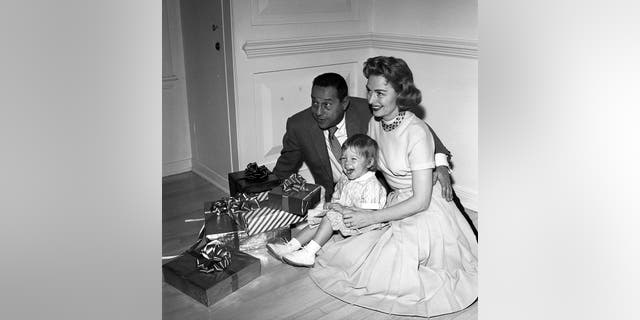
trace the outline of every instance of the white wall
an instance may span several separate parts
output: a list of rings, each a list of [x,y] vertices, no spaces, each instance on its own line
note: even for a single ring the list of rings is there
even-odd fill
[[[477,40],[477,27],[478,23],[477,0],[396,0],[392,1],[382,0],[375,0],[373,6],[374,17],[373,32],[415,35]]]
[[[162,102],[162,160],[163,164],[162,175],[166,176],[191,170],[191,158],[192,158],[188,115],[188,111],[182,42],[181,27],[178,0],[163,0],[163,79]]]
[[[365,97],[364,80],[361,71],[363,61],[373,55],[391,55],[404,58],[412,68],[417,85],[423,92],[428,121],[453,153],[454,175],[457,193],[466,207],[477,210],[477,2],[465,0],[416,1],[375,1],[371,0],[337,1],[296,1],[292,0],[268,1],[233,1],[234,50],[237,98],[238,164],[240,168],[253,161],[272,167],[279,154],[286,117],[308,106],[312,78],[322,72],[335,71],[347,77],[351,95]]]
[[[258,162],[272,168],[279,155],[287,118],[310,105],[311,84],[314,77],[323,72],[338,72],[347,79],[352,95],[362,85],[361,60],[368,55],[368,46],[350,45],[354,40],[348,35],[368,33],[371,25],[371,1],[345,0],[318,1],[306,0],[295,0],[265,1],[232,1],[236,98],[238,149],[238,165],[241,170],[250,162]],[[312,179],[306,170],[300,172],[308,179]]]
[[[372,51],[376,55],[389,55],[403,58],[413,71],[415,83],[423,95],[423,104],[427,112],[426,120],[434,129],[453,154],[455,189],[464,206],[477,211],[478,194],[478,61],[475,57],[407,51],[400,45],[398,49],[385,49],[377,48]],[[453,43],[463,43],[467,46],[477,45],[477,0],[448,0],[432,1],[410,0],[398,0],[394,1],[374,1],[373,34],[390,34],[426,38],[430,41],[441,40]]]

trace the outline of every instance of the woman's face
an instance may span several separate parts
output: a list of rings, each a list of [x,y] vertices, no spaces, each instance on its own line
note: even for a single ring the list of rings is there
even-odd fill
[[[396,102],[398,94],[383,76],[375,75],[370,75],[366,85],[368,102],[372,109],[373,115],[376,117],[380,117],[388,121],[394,119],[399,112]]]
[[[349,180],[353,180],[358,178],[368,172],[368,168],[372,165],[371,160],[365,157],[352,148],[347,148],[342,154],[340,159],[343,171]]]

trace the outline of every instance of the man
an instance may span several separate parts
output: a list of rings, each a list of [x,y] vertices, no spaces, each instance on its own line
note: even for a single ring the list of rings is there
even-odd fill
[[[339,158],[339,146],[349,137],[358,133],[367,133],[368,123],[372,115],[366,99],[347,96],[348,88],[345,80],[341,75],[334,73],[327,73],[317,76],[313,81],[311,96],[312,103],[310,107],[297,113],[288,119],[286,125],[286,132],[283,138],[283,148],[273,171],[279,178],[286,178],[298,171],[304,161],[306,163],[316,183],[324,187],[326,191],[325,200],[330,201],[335,185],[341,174],[341,168]],[[434,138],[436,167],[434,171],[434,182],[440,181],[444,198],[451,201],[453,195],[447,159],[450,154],[430,127],[429,128]]]

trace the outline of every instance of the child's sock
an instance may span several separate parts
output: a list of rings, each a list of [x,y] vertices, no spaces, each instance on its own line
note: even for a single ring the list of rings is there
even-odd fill
[[[297,250],[301,248],[302,246],[301,244],[296,238],[292,238],[287,244],[287,245],[292,247],[292,249]]]

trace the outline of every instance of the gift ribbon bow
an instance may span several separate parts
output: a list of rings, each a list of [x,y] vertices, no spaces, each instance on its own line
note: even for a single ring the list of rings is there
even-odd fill
[[[226,197],[220,200],[212,202],[211,206],[209,210],[212,214],[220,215],[227,214],[233,218],[237,217],[239,212],[252,210],[261,208],[258,200],[258,196],[249,196],[243,193],[242,193],[235,197]]]
[[[248,181],[255,182],[263,181],[267,179],[269,174],[271,173],[267,167],[263,165],[259,167],[255,162],[249,163],[244,171],[245,176]]]
[[[200,232],[198,241],[188,250],[190,253],[196,257],[196,266],[199,271],[206,273],[216,272],[221,271],[228,267],[231,263],[231,253],[223,244],[223,243],[217,240],[212,240],[199,247],[200,244],[204,242],[204,226]]]
[[[296,173],[294,173],[288,178],[284,181],[282,185],[284,193],[285,192],[297,191],[295,192],[303,191],[308,191],[305,179],[300,175]]]

